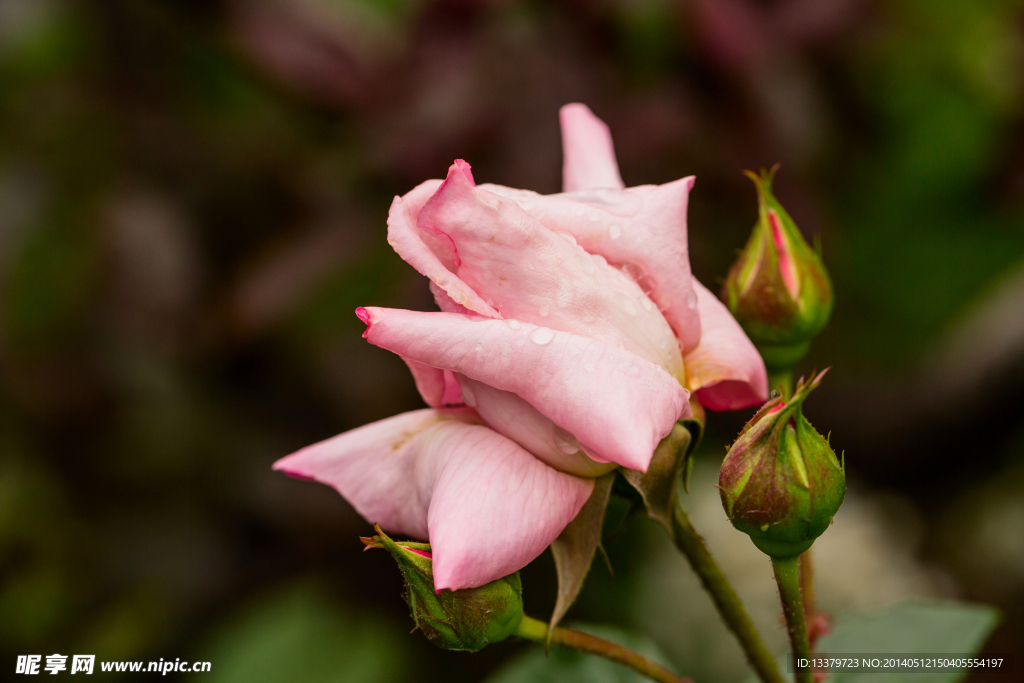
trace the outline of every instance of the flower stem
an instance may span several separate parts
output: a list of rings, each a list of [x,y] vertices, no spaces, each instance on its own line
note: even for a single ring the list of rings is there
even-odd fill
[[[581,632],[561,627],[554,627],[550,642],[560,646],[600,656],[625,666],[659,683],[693,683],[690,679],[677,676],[665,668],[651,661],[634,651],[606,640]],[[515,635],[534,642],[547,643],[548,625],[541,621],[524,615]]]
[[[817,635],[814,631],[813,622],[817,613],[815,603],[814,580],[814,569],[812,552],[810,548],[799,556],[799,578],[805,616],[808,624],[808,631],[809,641],[812,648]]]
[[[677,547],[687,558],[714,602],[723,620],[738,640],[750,664],[764,683],[784,683],[784,679],[773,657],[764,644],[758,631],[746,611],[739,597],[715,561],[701,536],[696,532],[685,510],[678,499],[674,503],[672,519],[672,536]]]
[[[809,658],[810,650],[806,625],[803,601],[800,590],[799,561],[797,556],[783,559],[772,558],[772,564],[778,587],[795,659]],[[797,683],[812,683],[812,676],[810,668],[797,666],[794,662]]]

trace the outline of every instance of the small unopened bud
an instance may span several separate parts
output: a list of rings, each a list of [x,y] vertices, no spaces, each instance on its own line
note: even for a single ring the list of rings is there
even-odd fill
[[[758,175],[748,171],[744,172],[755,183],[759,201],[759,219],[745,247],[731,269],[724,285],[723,297],[729,309],[759,350],[769,371],[789,371],[806,352],[812,338],[822,330],[828,321],[833,303],[831,282],[819,254],[808,245],[790,217],[770,191],[777,166]]]
[[[479,587],[468,589],[435,591],[432,570],[432,558],[429,543],[396,542],[383,533],[379,527],[375,527],[378,536],[360,539],[369,547],[384,548],[393,556],[404,576],[406,587],[405,597],[416,625],[432,643],[444,649],[464,651],[477,651],[490,644],[505,640],[514,633],[523,617],[521,582],[518,572]]]
[[[719,487],[724,508],[733,525],[748,535],[759,549],[774,558],[793,557],[807,550],[816,538],[824,532],[842,503],[845,493],[845,472],[827,440],[814,429],[802,414],[801,405],[811,391],[818,386],[823,376],[824,371],[808,382],[800,381],[791,399],[775,398],[764,405],[747,424],[728,452],[721,468]]]

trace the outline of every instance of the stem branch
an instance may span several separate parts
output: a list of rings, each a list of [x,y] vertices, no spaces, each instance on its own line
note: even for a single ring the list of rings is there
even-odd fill
[[[807,633],[803,601],[800,590],[799,569],[799,561],[797,557],[781,559],[772,558],[772,564],[778,587],[792,647],[795,660],[809,658],[810,650]],[[794,662],[797,683],[812,683],[812,675],[809,667],[801,667]]]
[[[606,640],[581,632],[561,627],[556,627],[552,632],[551,642],[557,645],[600,656],[630,668],[658,683],[693,683],[690,679],[677,676],[665,668],[651,661],[634,651]],[[547,643],[548,624],[524,615],[516,632],[519,637],[541,643]]]
[[[745,653],[749,663],[764,683],[784,683],[785,679],[735,591],[715,561],[702,538],[693,527],[685,510],[678,499],[674,503],[672,519],[672,537],[677,547],[687,558],[714,602],[723,620],[736,637]]]

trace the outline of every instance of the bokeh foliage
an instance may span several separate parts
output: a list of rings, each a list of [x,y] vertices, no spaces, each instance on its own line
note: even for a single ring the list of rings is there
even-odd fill
[[[538,1],[500,0],[218,0],[1,0],[0,5],[0,654],[94,652],[102,659],[211,656],[224,679],[276,680],[288,669],[304,680],[481,680],[519,646],[495,646],[469,658],[433,650],[408,630],[399,577],[383,556],[363,555],[357,537],[369,529],[333,492],[285,480],[268,469],[274,459],[315,440],[421,404],[400,360],[363,342],[353,308],[365,304],[428,309],[425,284],[383,240],[389,199],[465,157],[479,179],[553,193],[559,186],[558,105],[583,100],[611,124],[626,183],[664,182],[695,173],[690,228],[694,272],[714,290],[755,222],[756,198],[738,171],[783,162],[775,190],[807,237],[820,242],[838,294],[834,318],[806,366],[836,366],[809,417],[846,455],[851,478],[865,490],[898,497],[925,519],[920,559],[948,571],[954,594],[998,604],[1008,616],[991,647],[1022,653],[1024,554],[1008,539],[1024,525],[1020,471],[1024,445],[1024,333],[1010,323],[1024,300],[1024,143],[1022,5],[1008,0],[839,0]],[[595,571],[576,613],[612,622],[632,612],[629,575],[655,538],[631,528],[607,547],[620,579]],[[545,556],[523,574],[527,610],[544,617],[553,602],[551,561]],[[716,458],[747,416],[712,416],[703,458]],[[365,672],[338,679],[335,661]]]

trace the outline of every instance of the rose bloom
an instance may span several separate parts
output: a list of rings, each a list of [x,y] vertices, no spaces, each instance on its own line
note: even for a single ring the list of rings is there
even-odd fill
[[[691,276],[687,248],[686,209],[693,176],[660,186],[623,187],[608,128],[582,104],[569,104],[561,110],[564,194],[546,195],[494,185],[475,185],[468,163],[455,161],[444,180],[430,180],[394,200],[388,217],[388,241],[403,259],[428,278],[440,313],[366,307],[355,311],[366,324],[365,339],[404,358],[428,407],[372,423],[306,448],[276,462],[274,469],[334,486],[366,520],[390,531],[431,542],[436,590],[476,587],[519,570],[539,555],[575,517],[594,489],[594,478],[621,466],[646,471],[657,445],[679,419],[691,416],[690,391],[709,409],[738,409],[767,399],[766,371],[759,355],[722,303]]]

